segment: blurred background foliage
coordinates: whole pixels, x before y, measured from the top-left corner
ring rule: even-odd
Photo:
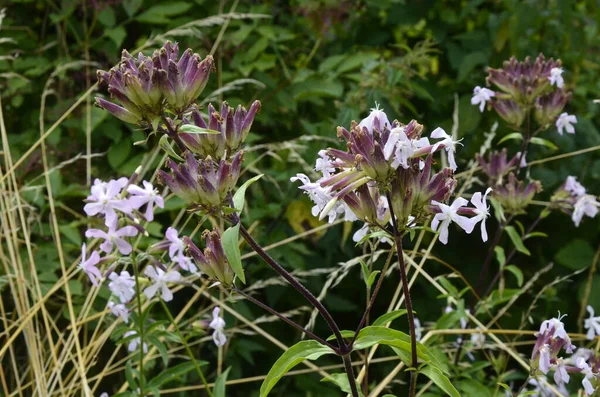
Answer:
[[[343,1],[337,0],[280,1],[58,0],[38,1],[12,0],[6,4],[0,31],[0,91],[13,159],[19,159],[40,137],[40,120],[45,132],[96,82],[95,69],[107,69],[119,61],[121,49],[151,51],[168,38],[205,56],[222,34],[215,56],[217,66],[205,94],[224,86],[229,89],[208,99],[214,103],[224,98],[233,106],[261,99],[262,111],[253,124],[246,164],[268,176],[252,187],[245,221],[265,246],[321,224],[311,216],[309,200],[288,179],[298,172],[309,172],[320,147],[340,145],[335,138],[336,127],[364,117],[377,101],[390,117],[406,122],[416,118],[428,132],[439,126],[451,131],[455,109],[458,115],[458,135],[465,138],[458,155],[460,171],[468,169],[496,119],[492,112],[481,113],[470,102],[473,86],[485,84],[486,66],[499,67],[508,57],[535,57],[539,53],[562,59],[567,85],[575,95],[566,110],[578,117],[577,134],[561,136],[552,128],[543,135],[557,144],[558,151],[535,146],[528,161],[600,145],[597,117],[600,107],[591,100],[600,98],[599,61],[599,35],[600,7],[597,2],[568,0],[428,0],[416,1],[390,0]],[[45,139],[50,152],[51,175],[66,251],[77,256],[86,220],[80,215],[90,176],[107,179],[130,174],[157,143],[155,136],[138,146],[132,143],[146,140],[144,133],[116,120],[85,101]],[[527,280],[550,261],[556,265],[543,275],[502,321],[503,327],[518,327],[534,295],[556,277],[586,268],[571,281],[547,288],[532,315],[534,327],[545,317],[568,312],[567,329],[575,330],[582,325],[576,321],[589,276],[592,284],[590,302],[600,302],[600,277],[590,268],[600,240],[600,218],[586,219],[578,229],[566,215],[556,213],[542,221],[538,229],[549,236],[526,241],[532,256],[518,255],[513,259]],[[48,221],[41,154],[36,150],[17,171],[33,226],[39,275],[51,285],[60,269]],[[305,270],[334,267],[362,252],[352,244],[350,226],[340,225],[270,251],[290,269]],[[543,203],[568,175],[575,175],[594,194],[600,194],[600,154],[593,152],[531,167],[531,177],[541,180],[545,190],[535,198]],[[229,379],[265,374],[280,353],[262,338],[241,335],[232,339],[224,361],[233,367]],[[487,251],[477,235],[455,233],[447,247],[437,246],[434,253],[475,283]],[[341,284],[328,292],[325,301],[344,328],[353,328],[362,314],[365,292],[356,266]],[[429,285],[417,283],[412,290],[415,309],[426,324],[439,318],[446,304]],[[491,396],[499,371],[483,367],[455,379],[466,396]],[[280,382],[286,396],[338,395],[334,387],[295,376]],[[281,311],[304,305],[301,298],[282,285],[265,289],[262,298]],[[173,199],[150,234],[158,239],[182,204]],[[263,18],[232,19],[223,32],[221,23],[206,18],[231,11],[267,15]],[[286,324],[270,323],[264,328],[289,345],[299,338]],[[254,257],[245,263],[251,281],[272,277],[270,270]],[[399,280],[395,274],[385,283],[374,314],[382,314]],[[92,168],[89,176],[85,174],[86,128],[91,131]],[[227,395],[253,395],[258,384],[253,383],[232,387]],[[323,286],[325,275],[306,277],[309,288],[318,292]],[[238,302],[238,311],[253,318],[263,314],[257,308]],[[536,218],[543,207],[531,206],[529,213],[518,218],[526,226]],[[371,380],[386,374],[394,364],[373,365]],[[426,266],[435,275],[451,272],[447,267],[430,261]],[[74,283],[72,289],[82,301],[89,286]],[[500,121],[494,141],[513,131]],[[517,288],[517,279],[507,275],[507,288]],[[200,358],[210,360],[214,353],[206,346]],[[182,291],[172,306],[184,305],[186,297]],[[496,228],[495,219],[487,223],[491,235]],[[503,355],[494,351],[493,368]],[[465,287],[463,281],[452,279],[459,290]],[[319,322],[316,329],[323,335],[327,331]],[[307,323],[307,311],[297,321]],[[507,143],[514,154],[517,144]],[[510,250],[508,237],[502,244]]]

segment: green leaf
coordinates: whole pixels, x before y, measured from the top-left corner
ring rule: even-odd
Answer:
[[[376,270],[371,273],[366,281],[366,285],[370,288],[374,282],[378,274],[382,272],[378,270]]]
[[[192,124],[184,124],[179,127],[179,131],[183,133],[192,134],[203,134],[218,135],[222,133],[219,131],[203,128],[197,126]]]
[[[189,361],[174,366],[169,368],[149,381],[146,387],[159,387],[166,383],[171,381],[195,369],[194,361]],[[209,364],[205,361],[196,360],[195,362],[199,367]]]
[[[138,375],[137,371],[132,367],[132,361],[127,361],[126,367],[125,370],[125,374],[126,380],[132,390],[136,390],[138,387],[138,385],[135,379],[135,375]]]
[[[441,389],[447,394],[452,397],[461,397],[457,390],[452,384],[448,378],[438,369],[430,365],[426,365],[428,366],[423,367],[419,372],[425,375],[431,380]]]
[[[321,382],[331,382],[335,384],[340,388],[342,392],[351,394],[351,390],[347,374],[345,373],[338,373],[336,374],[332,374],[327,377],[322,379]],[[365,395],[358,389],[359,396],[363,397]]]
[[[372,324],[372,326],[384,326],[389,322],[406,314],[408,310],[402,309],[398,310],[395,310],[391,312],[389,312],[381,316],[375,320]],[[414,310],[413,313],[415,313]]]
[[[239,235],[240,224],[239,223],[229,228],[223,233],[222,238],[222,243],[225,254],[233,270],[236,275],[244,284],[246,283],[244,271],[242,266],[241,257],[238,241]]]
[[[522,134],[518,132],[514,132],[506,135],[496,143],[499,145],[504,142],[510,140],[519,140],[519,141],[523,140],[523,138]]]
[[[315,360],[326,354],[334,354],[334,351],[328,347],[322,345],[318,342],[311,340],[306,341],[302,341],[289,348],[283,354],[275,363],[267,375],[262,384],[260,390],[260,397],[264,397],[268,395],[271,390],[282,377],[295,366],[306,360]]]
[[[182,14],[189,10],[192,6],[192,4],[181,1],[179,2],[170,2],[163,4],[153,6],[138,16],[136,20],[140,22],[154,24],[166,24],[172,21],[170,17]]]
[[[243,210],[245,203],[245,193],[248,187],[253,183],[260,179],[264,174],[260,174],[246,181],[236,192],[233,197],[234,208],[240,212]]]
[[[107,159],[109,164],[114,170],[118,170],[118,167],[125,162],[129,156],[132,146],[128,139],[118,144],[113,144],[109,149],[107,155]]]
[[[503,269],[502,268],[506,262],[505,252],[503,248],[500,246],[496,246],[494,249],[495,255],[501,269]]]
[[[220,375],[216,379],[213,391],[213,396],[216,397],[226,397],[225,390],[226,392],[226,383],[228,375],[232,367],[229,367]]]
[[[361,266],[362,273],[365,284],[368,288],[370,288],[375,280],[376,276],[381,272],[378,270],[374,271],[370,273],[369,270],[368,265],[361,260],[360,262]]]
[[[171,145],[168,140],[169,140],[168,135],[164,135],[160,138],[159,142],[159,146],[171,157],[183,162],[185,160],[177,154],[173,149]]]
[[[574,270],[578,270],[586,268],[592,264],[595,253],[589,242],[579,239],[575,239],[560,249],[555,258],[558,263],[566,267]]]
[[[517,283],[519,287],[522,287],[524,280],[524,276],[522,271],[515,265],[510,265],[505,267],[505,271],[506,270],[512,273],[517,279]]]
[[[529,256],[531,255],[530,251],[525,247],[522,241],[520,236],[516,230],[513,226],[507,226],[505,229],[513,243],[518,251]]]
[[[557,150],[558,148],[555,144],[548,140],[538,137],[532,137],[530,141],[531,143],[536,145],[545,146],[553,150]]]

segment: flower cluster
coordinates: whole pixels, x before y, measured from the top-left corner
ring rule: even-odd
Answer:
[[[551,204],[553,208],[557,208],[570,215],[576,227],[578,227],[584,216],[594,218],[599,212],[600,204],[597,200],[596,196],[587,193],[586,188],[581,185],[574,176],[568,176],[564,184],[556,191],[551,200]]]
[[[531,359],[532,363],[532,375],[536,375],[538,370],[545,375],[552,369],[554,372],[554,382],[561,387],[570,382],[570,377],[569,373],[578,373],[583,375],[582,386],[584,388],[586,395],[593,395],[598,387],[597,377],[600,375],[600,359],[596,358],[592,351],[586,349],[580,348],[571,356],[567,358],[560,357],[561,349],[570,354],[573,353],[576,348],[571,341],[560,318],[553,318],[543,322],[537,335],[537,340],[534,346]],[[593,318],[593,309],[591,314]]]
[[[553,121],[561,135],[564,128],[570,133],[575,133],[572,124],[577,122],[576,117],[562,112],[563,108],[573,95],[566,91],[564,85],[563,71],[560,60],[547,59],[541,54],[533,62],[528,56],[524,61],[520,62],[514,57],[504,63],[503,67],[498,69],[488,68],[487,86],[495,85],[498,91],[478,86],[474,88],[471,104],[478,106],[482,113],[488,103],[508,124],[517,129],[525,122],[527,114],[533,114],[538,124],[544,129]]]
[[[150,57],[139,53],[136,58],[124,50],[122,55],[121,62],[107,72],[100,69],[97,73],[99,82],[107,84],[111,97],[119,102],[121,106],[101,98],[96,98],[96,105],[108,111],[116,117],[128,123],[136,124],[146,127],[156,125],[164,115],[166,111],[179,115],[188,110],[201,93],[206,85],[214,62],[210,55],[203,59],[198,54],[194,54],[191,49],[187,49],[180,58],[178,44],[167,41],[162,48],[158,50]]]
[[[225,254],[221,241],[221,237],[217,230],[211,231],[205,230],[201,237],[206,241],[206,247],[204,252],[195,245],[189,237],[184,237],[184,243],[187,247],[189,253],[197,264],[203,274],[205,274],[209,279],[220,283],[226,287],[230,287],[233,283],[234,273]]]
[[[381,228],[395,216],[398,224],[404,230],[423,222],[434,214],[432,228],[440,231],[440,241],[447,244],[449,223],[455,222],[468,233],[472,232],[476,223],[482,221],[482,239],[487,240],[484,221],[490,215],[485,202],[489,189],[484,195],[477,193],[471,201],[475,207],[465,207],[468,202],[460,197],[450,206],[443,203],[450,198],[456,184],[453,173],[457,166],[454,154],[459,142],[439,127],[430,134],[430,138],[439,140],[433,143],[426,137],[422,137],[423,126],[413,120],[407,126],[396,121],[390,122],[383,110],[376,108],[359,123],[353,122],[349,130],[338,126],[338,136],[346,141],[346,151],[331,148],[320,151],[314,169],[323,175],[313,183],[306,174],[297,174],[291,181],[302,181],[301,187],[314,203],[312,213],[321,219],[328,218],[331,223],[341,214],[346,221],[362,220],[366,224],[355,239],[367,234],[369,227]],[[433,155],[442,150],[446,152],[449,166],[436,173],[432,170]]]

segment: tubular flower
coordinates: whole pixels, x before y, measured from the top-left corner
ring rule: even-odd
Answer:
[[[481,155],[477,154],[477,159],[483,171],[489,178],[489,184],[493,186],[503,184],[503,177],[508,174],[511,169],[515,168],[519,160],[519,154],[515,155],[510,161],[507,161],[507,151],[505,147],[501,152],[495,151],[490,153],[487,162],[485,160]]]
[[[136,58],[124,50],[122,54],[121,62],[107,72],[100,69],[97,73],[99,82],[108,84],[108,91],[113,99],[117,100],[122,106],[96,97],[96,104],[122,120],[126,122],[145,126],[152,125],[159,119],[166,109],[178,114],[186,111],[202,92],[208,80],[209,75],[213,67],[213,58],[209,55],[203,60],[189,48],[178,60],[178,45],[168,41],[150,57],[139,53]]]
[[[209,157],[203,160],[197,160],[191,153],[187,153],[185,163],[179,165],[170,159],[167,164],[171,169],[171,174],[161,170],[159,175],[163,182],[178,196],[189,203],[194,204],[207,211],[214,211],[223,206],[228,195],[235,186],[240,174],[243,152],[238,152],[231,161],[222,160],[215,162]]]
[[[526,113],[524,109],[520,106],[513,100],[509,99],[500,99],[500,98],[492,102],[492,108],[509,124],[515,128],[519,128],[523,123],[525,119]]]
[[[561,90],[557,90],[548,94],[536,98],[534,115],[536,120],[540,125],[544,125],[552,123],[562,111],[565,106],[570,100],[573,97],[571,92],[565,92]]]
[[[179,136],[189,150],[197,154],[204,156],[210,156],[217,159],[225,158],[223,156],[230,156],[238,150],[246,139],[255,117],[260,112],[261,104],[259,101],[254,101],[248,111],[240,105],[235,110],[225,102],[222,103],[220,113],[216,111],[212,104],[208,104],[208,122],[205,121],[198,109],[194,108],[191,113],[191,120],[184,119],[183,124],[192,124],[198,127],[219,132],[218,134],[199,134],[179,133]]]
[[[221,241],[221,237],[217,230],[211,231],[205,230],[201,237],[206,241],[206,247],[203,253],[188,237],[182,238],[188,249],[189,254],[194,260],[198,266],[201,272],[205,274],[209,279],[220,282],[223,286],[228,287],[232,285],[234,277],[234,273],[225,254]]]

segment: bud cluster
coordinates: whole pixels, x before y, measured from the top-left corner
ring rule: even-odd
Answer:
[[[304,184],[299,187],[306,192],[314,203],[313,214],[321,219],[328,217],[331,223],[342,213],[346,221],[363,220],[369,227],[384,228],[393,213],[402,232],[425,221],[435,214],[434,231],[439,225],[441,233],[439,240],[446,244],[449,223],[453,221],[470,234],[477,222],[485,220],[489,213],[480,192],[476,208],[463,208],[469,202],[458,200],[457,205],[447,206],[441,203],[450,198],[456,185],[453,173],[457,166],[454,156],[456,148],[460,143],[440,128],[434,130],[429,137],[440,140],[432,144],[427,137],[422,137],[423,126],[413,120],[407,126],[396,121],[390,123],[386,114],[377,108],[371,111],[370,115],[359,123],[352,122],[350,130],[338,126],[338,136],[346,141],[346,151],[331,148],[320,151],[314,169],[323,175],[315,182],[311,182],[309,177],[298,173],[291,181],[299,180]],[[450,167],[433,172],[433,154],[442,150],[446,152]],[[359,232],[359,236],[367,233],[363,227]],[[472,215],[469,219],[459,214]]]
[[[111,98],[117,100],[121,106],[101,98],[96,98],[96,104],[127,123],[137,124],[146,127],[155,126],[167,112],[178,115],[188,110],[202,92],[207,83],[214,61],[210,55],[203,59],[198,54],[194,54],[191,49],[187,49],[180,58],[178,44],[167,41],[162,48],[156,50],[151,57],[139,53],[136,59],[124,49],[120,63],[107,72],[100,69],[97,73],[99,82],[107,84]]]

